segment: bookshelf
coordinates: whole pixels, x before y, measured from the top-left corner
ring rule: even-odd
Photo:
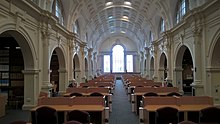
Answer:
[[[21,50],[16,41],[12,38],[8,41],[9,43],[2,41],[4,43],[0,43],[0,93],[6,94],[8,97],[8,106],[10,107],[14,107],[19,108],[23,105],[24,95],[24,76],[22,72],[23,69],[24,71],[24,63],[22,54]]]

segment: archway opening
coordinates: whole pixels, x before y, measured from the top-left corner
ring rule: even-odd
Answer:
[[[77,54],[76,54],[73,59],[73,75],[74,79],[76,79],[78,81],[80,77],[79,78],[80,73],[79,75],[80,71],[80,67],[79,58]]]
[[[192,93],[192,89],[191,85],[193,82],[193,62],[191,54],[188,48],[186,48],[183,55],[182,64],[182,76],[183,88],[184,94],[188,94],[191,95]]]
[[[21,109],[24,103],[24,75],[22,72],[23,69],[24,71],[24,60],[23,55],[21,49],[22,49],[15,38],[8,33],[7,32],[0,35],[0,93],[2,93],[8,96],[8,107],[10,108]]]
[[[112,50],[113,52],[113,72],[124,72],[124,48],[120,45],[115,45]]]
[[[56,90],[58,93],[59,89],[59,64],[57,52],[54,50],[52,54],[50,65],[50,72],[51,70],[50,77],[50,81],[54,83],[53,84],[57,85],[56,86]]]

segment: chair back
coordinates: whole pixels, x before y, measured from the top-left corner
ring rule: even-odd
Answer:
[[[158,96],[158,94],[153,92],[148,92],[143,95],[144,96]]]
[[[177,124],[198,124],[191,121],[182,121]]]
[[[27,122],[26,121],[18,120],[16,121],[14,121],[9,124],[26,124]]]
[[[170,124],[168,123],[177,124],[178,122],[178,109],[171,107],[163,107],[156,110],[156,124]]]
[[[37,108],[36,111],[36,124],[58,124],[58,120],[57,113],[55,109],[47,106],[42,106],[44,107]]]
[[[168,96],[182,96],[182,95],[176,92],[171,92],[166,95]]]
[[[103,94],[96,92],[92,93],[91,92],[90,96],[105,96]]]
[[[81,123],[84,123],[89,124],[90,122],[90,116],[88,112],[80,110],[73,110],[69,112],[68,111],[67,117],[67,121],[73,121],[71,120],[77,121]]]
[[[205,108],[200,111],[200,122],[203,123],[218,123],[219,124],[220,122],[220,108],[214,107],[215,106],[211,107]]]
[[[75,92],[73,93],[72,94],[71,92],[70,97],[75,96],[83,96],[83,94]]]
[[[76,121],[72,120],[74,121],[69,121],[62,123],[65,124],[83,124],[80,122]]]

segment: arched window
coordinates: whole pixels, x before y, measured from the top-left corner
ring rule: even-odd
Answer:
[[[149,42],[152,42],[153,40],[153,35],[151,31],[149,33]]]
[[[163,18],[161,18],[160,23],[160,31],[161,33],[165,31],[165,23]]]
[[[79,25],[78,20],[76,20],[73,26],[73,32],[77,34],[79,34]]]
[[[63,12],[63,8],[61,0],[54,0],[53,7],[53,11],[54,13],[59,19],[60,24],[64,25],[64,21]]]
[[[189,4],[188,0],[180,0],[180,2],[179,0],[177,4],[176,15],[176,23],[179,23],[182,19],[183,17],[186,13],[188,9],[189,5]]]
[[[113,72],[124,72],[124,48],[120,45],[115,45],[112,50],[113,52]]]
[[[110,72],[110,55],[104,55],[104,73],[109,72]]]

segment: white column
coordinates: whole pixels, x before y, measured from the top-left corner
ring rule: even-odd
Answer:
[[[85,60],[84,47],[82,46],[81,45],[80,50],[81,56],[79,57],[80,59],[80,65],[81,65],[80,67],[81,73],[79,74],[80,78],[79,76],[80,82],[85,82]]]
[[[44,31],[46,32],[42,33],[43,47],[43,83],[41,89],[42,92],[45,92],[49,94],[50,97],[50,92],[48,91],[52,88],[52,84],[50,82],[50,71],[49,62],[50,58],[49,53],[49,39],[50,35],[49,31]]]
[[[158,64],[159,66],[158,61],[158,55],[157,54],[158,48],[155,44],[154,47],[154,78],[153,76],[154,81],[159,81],[158,76]]]
[[[194,27],[196,26],[192,27],[194,41],[193,48],[194,63],[193,74],[194,78],[194,82],[192,84],[194,91],[195,94],[193,95],[202,95],[204,94],[204,90],[202,82],[202,61],[201,56],[202,58],[201,53],[202,53],[201,50],[201,46],[202,38],[199,37],[202,37],[201,34],[202,29],[199,27]]]
[[[58,70],[59,74],[59,92],[61,93],[65,93],[67,86],[68,88],[69,83],[65,83],[69,81],[66,80],[68,79],[67,76],[67,71],[64,67],[63,69],[60,69]]]
[[[37,104],[37,102],[40,90],[39,87],[39,74],[40,70],[23,70],[22,72],[24,75],[24,104],[22,108],[24,110],[28,110],[36,106]]]

